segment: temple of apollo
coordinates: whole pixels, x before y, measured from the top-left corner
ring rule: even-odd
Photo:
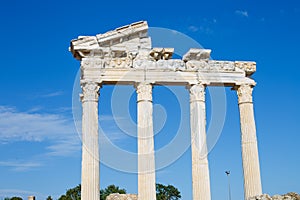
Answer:
[[[157,85],[171,85],[186,86],[190,96],[190,125],[192,161],[192,182],[193,200],[211,200],[209,166],[207,157],[206,136],[206,107],[205,94],[206,88],[211,86],[230,87],[237,91],[240,117],[242,159],[244,180],[244,191],[245,199],[262,194],[260,170],[252,96],[252,92],[256,82],[250,77],[256,70],[256,62],[210,60],[210,54],[211,50],[191,48],[181,59],[171,59],[175,49],[162,47],[152,48],[151,39],[148,35],[148,22],[142,21],[121,27],[103,34],[99,34],[95,36],[81,36],[71,41],[70,50],[74,57],[80,61],[81,76],[80,81],[82,89],[81,99],[82,105],[82,147],[81,200],[99,200],[100,180],[98,130],[98,101],[102,86],[119,84],[135,86],[137,96],[137,112],[138,134],[137,138],[138,150],[138,200],[156,200],[155,178],[155,155],[154,147],[152,89]]]

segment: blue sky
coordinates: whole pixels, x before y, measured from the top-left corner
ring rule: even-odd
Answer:
[[[147,20],[149,26],[173,29],[190,36],[205,48],[212,49],[212,58],[220,60],[252,60],[257,62],[257,71],[253,77],[258,83],[254,90],[254,101],[261,166],[263,192],[271,194],[280,194],[292,191],[300,193],[299,181],[300,177],[299,167],[300,163],[299,146],[300,81],[299,77],[300,67],[299,52],[300,38],[300,1],[226,1],[222,0],[202,1],[150,1],[146,2],[136,1],[65,1],[3,1],[0,6],[1,42],[0,56],[1,60],[0,128],[0,199],[7,196],[22,196],[35,195],[40,199],[44,199],[49,195],[58,197],[70,188],[80,183],[80,168],[81,162],[80,139],[77,134],[72,115],[72,91],[79,64],[68,51],[69,41],[81,35],[95,35],[136,21]],[[228,194],[225,170],[231,170],[232,200],[243,199],[243,186],[239,123],[236,93],[226,88],[226,116],[223,130],[216,145],[209,154],[212,199],[226,199]],[[164,148],[176,136],[180,115],[188,116],[188,100],[181,106],[168,88],[154,87],[155,118],[162,112],[166,117],[165,127],[156,127],[155,145],[156,149]],[[100,107],[100,125],[106,135],[119,148],[136,153],[136,142],[134,138],[123,133],[115,122],[115,117],[110,107],[112,94],[115,90],[111,85],[101,88]],[[157,182],[175,185],[181,192],[184,200],[191,200],[191,173],[190,148],[171,165],[157,172]],[[112,183],[126,189],[130,193],[137,193],[137,175],[118,171],[102,164],[101,169],[101,189]],[[128,103],[120,104],[131,108],[130,116],[134,122],[136,118],[135,94],[133,94]],[[188,98],[188,92],[183,88],[178,88],[183,99]],[[109,151],[103,144],[103,157],[110,157]],[[133,87],[124,87],[125,91],[134,92]],[[211,113],[208,97],[208,122]],[[125,116],[118,116],[122,122]],[[187,131],[186,140],[190,136]]]

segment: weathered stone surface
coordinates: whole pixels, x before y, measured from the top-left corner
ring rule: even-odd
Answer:
[[[148,36],[148,27],[147,22],[143,21],[133,23],[102,34],[99,34],[95,36],[80,36],[76,39],[72,39],[69,49],[72,53],[75,58],[80,60],[85,57],[91,57],[112,58],[122,56],[120,57],[125,57],[131,53],[137,52],[140,50],[151,50],[151,40]],[[123,52],[124,53],[118,54],[114,53],[115,50]]]
[[[192,60],[201,60],[206,59],[207,61],[210,57],[211,50],[209,49],[202,49],[192,48],[183,56],[183,60],[186,62]]]
[[[191,139],[192,165],[192,178],[193,196],[193,200],[210,200],[211,198],[210,188],[209,169],[207,155],[206,129],[206,118],[205,95],[205,85],[201,84],[198,84],[190,86],[190,117]]]
[[[300,200],[300,195],[296,193],[292,192],[291,192],[283,195],[276,195],[272,196],[272,197],[267,194],[264,194],[252,197],[247,200]]]
[[[106,200],[138,200],[138,196],[135,194],[126,194],[112,193],[114,194],[109,194],[111,195],[107,196]]]
[[[153,116],[152,93],[152,84],[145,82],[143,82],[136,85],[137,99],[137,112],[138,136],[137,140],[138,146],[138,193],[140,200],[156,200],[155,169],[155,156],[154,143],[153,120]]]
[[[248,198],[258,194],[262,194],[262,190],[260,172],[259,157],[257,144],[256,129],[254,113],[252,98],[252,92],[253,88],[249,85],[245,85],[238,86],[237,91],[238,99],[240,115],[241,142],[242,150],[242,155],[244,178],[244,189],[245,199],[249,199]]]
[[[81,200],[99,200],[100,195],[99,190],[100,186],[99,177],[100,172],[99,163],[99,147],[98,140],[99,142],[98,129],[98,106],[99,90],[100,86],[94,82],[89,82],[81,81],[82,93],[81,97],[82,103],[82,156],[82,162],[81,185]]]
[[[172,59],[174,48],[167,48],[163,47],[157,48],[152,48],[151,39],[148,35],[148,27],[147,22],[143,21],[121,27],[103,34],[99,34],[95,36],[81,36],[71,41],[70,50],[74,57],[82,61],[87,58],[100,59],[97,66],[98,69],[141,69],[146,70],[165,69],[165,74],[169,71],[203,72],[218,73],[215,75],[223,77],[222,72],[226,77],[230,71],[233,75],[239,74],[244,78],[250,77],[256,70],[256,62],[236,61],[225,61],[209,60],[211,51],[210,49],[202,49],[192,48],[183,56],[182,60]]]

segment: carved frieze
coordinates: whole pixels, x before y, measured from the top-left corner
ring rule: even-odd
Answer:
[[[138,59],[134,60],[133,64],[133,68],[138,69],[155,69],[156,67],[156,62],[149,60],[143,60]]]
[[[103,68],[105,60],[104,59],[92,58],[88,58],[86,59],[82,59],[81,64],[81,69],[84,69],[82,70],[89,68]]]
[[[112,54],[101,52],[106,55],[102,58],[98,57],[93,57],[83,58],[81,62],[81,69],[96,68],[104,68],[111,69],[115,68],[122,69],[127,69],[131,68],[138,69],[156,70],[179,71],[206,71],[204,72],[210,71],[215,73],[222,72],[245,72],[246,76],[248,76],[255,71],[255,66],[256,66],[254,62],[235,62],[227,61],[205,60],[192,60],[185,62],[179,59],[171,59],[167,60],[161,59],[156,61],[153,59],[149,58],[149,51],[146,51],[142,54],[135,52],[124,52],[116,51]]]
[[[210,69],[217,71],[235,71],[235,69],[234,62],[228,61],[221,61],[212,60],[208,61],[208,62],[210,66]]]
[[[216,72],[221,71],[235,71],[235,69],[234,62],[226,61],[205,60],[204,60],[191,60],[186,62],[186,69],[189,70],[193,70],[197,71],[199,70],[203,70],[207,71],[208,70]]]
[[[115,58],[111,59],[109,63],[106,66],[106,68],[128,68],[132,67],[132,61],[129,57],[126,57],[122,58]]]
[[[149,60],[142,60],[136,59],[138,60],[134,60],[133,64],[133,68],[137,69],[141,69],[154,70],[154,69],[174,71],[185,71],[186,67],[185,68],[185,63],[181,60],[178,59],[164,60],[153,61]]]
[[[210,68],[209,63],[208,65],[208,61],[202,60],[189,60],[191,61],[187,61],[186,64],[186,69],[189,70],[196,71],[200,69],[200,70],[202,69],[209,70]]]

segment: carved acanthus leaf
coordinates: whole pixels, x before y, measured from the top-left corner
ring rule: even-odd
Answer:
[[[205,99],[205,87],[206,89],[205,85],[201,84],[195,84],[190,87],[190,100],[191,102],[198,101],[203,101],[204,103]]]
[[[253,88],[252,86],[247,84],[242,84],[244,85],[237,86],[238,102],[239,104],[244,103],[249,103],[253,102],[252,94]]]
[[[92,82],[82,82],[81,85],[82,90],[82,94],[80,95],[81,99],[82,102],[91,101],[99,102],[98,101],[99,95],[99,91],[100,87],[98,83]]]
[[[152,85],[149,83],[145,83],[141,82],[143,83],[137,83],[136,85],[137,99],[138,103],[140,101],[152,101]]]

